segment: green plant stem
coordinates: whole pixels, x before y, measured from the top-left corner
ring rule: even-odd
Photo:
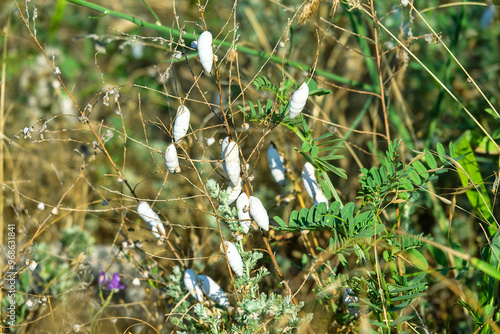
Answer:
[[[104,310],[109,304],[114,293],[112,290],[105,302],[101,307],[98,312],[94,315],[91,321],[92,331],[92,333],[95,333],[96,321],[98,317]],[[102,299],[102,289],[100,292],[101,297]]]
[[[68,2],[95,10],[104,14],[130,21],[138,26],[158,31],[163,33],[171,37],[181,38],[188,42],[195,41],[195,36],[188,34],[181,35],[180,31],[166,26],[155,24],[141,20],[133,16],[112,10],[102,6],[83,0],[67,0]],[[272,55],[262,51],[258,51],[248,47],[240,45],[235,45],[231,42],[223,41],[216,39],[212,41],[214,45],[220,45],[224,47],[237,49],[239,52],[267,59],[272,62],[309,72],[312,68],[311,66],[305,65],[299,62],[285,59],[281,57]],[[368,91],[372,91],[373,89],[372,85],[357,82],[334,74],[323,70],[315,69],[314,73],[319,76],[335,81],[335,82],[348,85]],[[198,38],[200,34],[196,34],[196,38]]]
[[[151,7],[145,0],[142,0],[143,4],[147,7],[151,14],[155,17],[156,21],[157,26],[158,25],[162,25],[160,20],[158,16]]]

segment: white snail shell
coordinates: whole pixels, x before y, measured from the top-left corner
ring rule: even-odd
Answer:
[[[259,227],[267,231],[269,230],[269,219],[268,214],[262,203],[257,197],[251,196],[249,198],[250,214]]]
[[[183,279],[185,287],[190,293],[190,294],[200,302],[204,301],[203,300],[203,293],[200,284],[198,284],[197,277],[195,273],[190,269],[186,269]]]
[[[138,203],[137,211],[140,216],[146,223],[152,232],[155,237],[159,239],[162,235],[166,235],[164,227],[159,217],[153,210],[147,202],[142,201]]]
[[[199,58],[201,63],[203,67],[206,72],[210,73],[212,68],[213,62],[212,38],[212,34],[208,31],[204,31],[198,39],[197,45]]]
[[[285,170],[284,159],[276,148],[275,144],[272,142],[268,149],[267,153],[267,157],[271,174],[277,183],[283,186],[285,183]]]
[[[204,275],[198,275],[197,277],[201,284],[202,289],[205,294],[216,303],[227,308],[230,304],[228,299],[225,293],[218,284],[209,277]]]
[[[239,276],[243,276],[243,271],[244,271],[242,258],[237,249],[235,245],[230,242],[226,241],[224,241],[224,242],[226,246],[227,255],[229,264],[232,270]],[[223,251],[223,247],[221,243],[220,249],[221,247],[221,251]]]
[[[180,173],[181,171],[177,154],[176,148],[174,144],[170,144],[167,148],[165,152],[165,163],[168,169],[171,173]]]
[[[249,199],[246,193],[242,192],[236,201],[236,207],[238,211],[238,219],[243,227],[243,231],[245,234],[248,233],[251,225],[251,219],[249,211]]]
[[[343,292],[342,300],[344,305],[349,313],[355,317],[359,317],[360,315],[360,311],[358,308],[352,307],[348,307],[349,304],[353,303],[357,303],[359,300],[357,296],[353,295],[354,293],[352,289],[350,288],[342,288]]]
[[[244,184],[240,176],[236,184],[237,185],[233,185],[232,181],[226,190],[229,194],[227,205],[231,205],[234,201],[236,201],[242,190],[243,185]]]
[[[289,115],[290,119],[292,119],[299,115],[299,114],[303,109],[306,103],[309,94],[309,90],[308,86],[306,82],[304,82],[292,95],[291,100],[289,106]]]
[[[220,141],[222,156],[222,158],[224,158],[224,154],[226,150],[229,143],[229,137],[227,137],[223,139],[221,143]]]
[[[183,137],[186,135],[188,130],[189,130],[190,112],[188,108],[183,105],[182,105],[178,107],[176,117],[174,123],[173,129],[173,133],[174,141],[177,142]]]
[[[313,199],[315,206],[322,202],[326,203],[328,206],[328,202],[326,197],[322,191],[316,179],[314,166],[308,162],[303,166],[301,177],[302,175],[303,184],[307,194]]]
[[[235,141],[230,141],[229,137],[226,137],[223,142],[221,146],[222,146],[222,152],[221,157],[223,160],[222,164],[224,170],[228,176],[230,181],[234,185],[238,185],[240,179],[241,179],[240,175],[241,169],[239,158],[239,148]]]

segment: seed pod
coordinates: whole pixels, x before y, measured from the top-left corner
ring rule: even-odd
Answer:
[[[232,181],[226,190],[229,194],[228,200],[227,204],[230,205],[236,200],[240,194],[242,190],[243,184],[241,177],[239,177],[239,178],[236,185],[234,185],[233,186]]]
[[[270,230],[269,229],[269,219],[268,214],[262,203],[257,197],[251,196],[249,198],[250,214],[251,216],[257,224],[257,225],[266,231]]]
[[[267,157],[271,174],[277,183],[283,186],[285,183],[285,167],[283,158],[277,149],[275,144],[272,142],[268,149],[267,153]]]
[[[137,211],[140,216],[146,223],[152,232],[155,237],[159,239],[162,235],[166,235],[164,227],[159,217],[153,210],[147,202],[142,201],[138,203]],[[161,233],[158,232],[161,231]]]
[[[197,280],[197,278],[194,272],[190,269],[186,269],[183,280],[186,288],[191,294],[194,298],[195,298],[200,302],[204,301],[203,300],[203,295],[201,287]]]
[[[230,141],[229,137],[226,137],[223,142],[221,146],[222,146],[222,152],[221,157],[223,160],[222,164],[224,170],[228,176],[230,180],[233,185],[237,185],[240,179],[241,168],[239,158],[239,150],[238,146],[235,141]]]
[[[201,63],[203,67],[206,72],[210,73],[212,68],[213,62],[212,38],[212,34],[208,31],[204,31],[198,39],[197,45],[199,58]]]
[[[315,171],[314,166],[313,167],[308,161],[303,167],[301,175],[302,177],[304,187],[307,193],[313,200],[315,206],[322,202],[326,203],[328,206],[328,202],[326,197],[323,193],[320,187],[317,182],[315,175]]]
[[[190,110],[189,112],[188,108],[183,105],[182,105],[178,107],[176,117],[174,123],[173,129],[173,133],[174,141],[177,142],[183,137],[186,135],[189,128],[190,114]]]
[[[241,257],[235,245],[230,242],[226,241],[224,241],[225,245],[226,245],[227,255],[228,261],[231,268],[238,276],[243,276],[243,271],[244,271],[242,258]],[[223,252],[223,248],[222,243],[220,247],[222,252]]]
[[[289,115],[290,119],[292,119],[299,115],[299,114],[303,109],[306,103],[309,94],[309,90],[308,86],[306,82],[304,82],[292,95],[291,100],[289,106]]]
[[[177,154],[176,148],[174,144],[170,144],[167,148],[165,152],[165,163],[168,169],[171,173],[180,173],[181,171]]]
[[[251,219],[249,211],[249,199],[247,195],[243,191],[239,196],[236,202],[236,207],[238,211],[238,219],[243,227],[243,231],[245,234],[248,233],[251,225]]]
[[[197,277],[201,284],[203,292],[211,299],[216,303],[227,308],[230,304],[228,299],[225,293],[218,284],[209,277],[204,275],[198,275]]]

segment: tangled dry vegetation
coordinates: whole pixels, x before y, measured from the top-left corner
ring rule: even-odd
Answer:
[[[498,332],[500,316],[498,294],[500,240],[496,200],[498,181],[498,69],[500,23],[493,4],[428,1],[427,7],[407,1],[256,1],[252,2],[124,1],[31,0],[2,3],[0,13],[2,49],[0,179],[2,183],[2,326],[16,333],[50,333],[291,332],[341,333],[369,332],[445,333]],[[270,219],[269,232],[254,223],[245,235],[235,207],[222,190],[232,187],[221,143],[226,137],[237,143],[240,192],[259,198]],[[207,287],[210,277],[229,299],[199,298],[185,288],[192,269],[193,286]],[[195,43],[206,29],[213,34],[213,68],[200,63]],[[272,146],[285,158],[286,178],[281,185],[272,177],[267,150]],[[305,83],[309,93],[305,107],[295,118],[286,116],[292,95]],[[179,105],[190,110],[188,134],[174,144],[174,125]],[[309,162],[316,189],[326,200],[309,197],[303,165]],[[15,324],[9,323],[8,278],[15,276]],[[180,169],[165,164],[165,150],[171,145],[176,149]],[[15,229],[15,265],[9,270],[9,238]],[[229,250],[241,254],[242,264],[231,261]]]

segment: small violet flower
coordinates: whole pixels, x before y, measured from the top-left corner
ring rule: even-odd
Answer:
[[[104,270],[99,275],[98,279],[98,283],[103,289],[108,290],[115,291],[124,290],[126,287],[126,285],[120,283],[120,279],[119,274],[115,272],[111,280],[107,280],[106,277]]]

